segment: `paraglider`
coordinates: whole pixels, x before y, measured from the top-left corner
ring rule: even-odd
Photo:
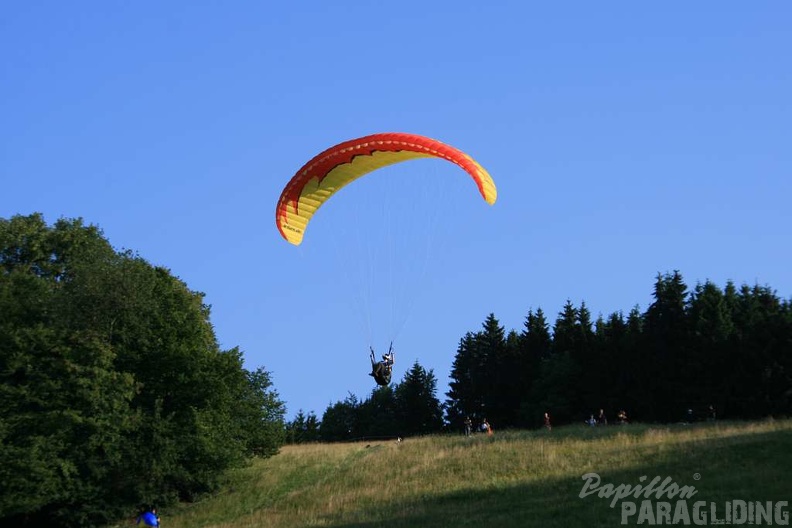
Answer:
[[[383,386],[390,384],[392,373],[392,367],[394,363],[394,355],[392,346],[392,342],[388,352],[382,356],[382,361],[376,363],[373,347],[370,347],[370,356],[372,371],[369,375],[373,376],[378,385]]]
[[[457,165],[471,177],[483,199],[492,206],[497,198],[497,191],[494,181],[486,170],[469,155],[456,148],[434,139],[419,135],[404,133],[378,133],[343,142],[323,151],[312,158],[300,168],[283,189],[276,207],[276,226],[284,239],[294,245],[301,245],[307,226],[318,209],[343,187],[365,175],[387,166],[414,159],[427,158],[442,159]],[[373,348],[370,346],[372,370],[371,374],[379,386],[390,384],[394,359],[391,345],[388,354],[383,355],[383,360],[377,363]]]

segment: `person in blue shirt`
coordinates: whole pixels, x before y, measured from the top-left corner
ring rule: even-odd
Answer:
[[[140,525],[142,521],[142,526],[153,527],[160,527],[160,517],[156,515],[156,508],[152,508],[145,511],[138,516],[136,524]]]

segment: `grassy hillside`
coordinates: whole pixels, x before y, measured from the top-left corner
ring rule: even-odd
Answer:
[[[276,456],[233,474],[227,491],[196,504],[162,511],[163,525],[169,528],[217,527],[232,528],[261,526],[272,527],[318,526],[345,527],[434,527],[482,525],[497,526],[620,526],[621,504],[610,507],[611,500],[593,494],[580,499],[584,473],[598,472],[603,483],[638,485],[640,476],[671,478],[680,486],[695,486],[697,493],[688,505],[701,500],[721,503],[732,500],[765,501],[792,500],[792,420],[753,423],[721,422],[710,424],[660,426],[636,425],[595,428],[572,426],[546,431],[495,432],[494,437],[441,436],[382,442],[287,446]]]

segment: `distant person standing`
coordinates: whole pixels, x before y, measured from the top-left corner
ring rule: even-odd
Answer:
[[[472,422],[471,417],[467,416],[464,421],[464,424],[465,436],[471,436],[472,432]]]
[[[491,427],[486,417],[484,419],[481,425],[481,431],[487,434],[487,436],[492,436],[493,432]]]
[[[544,426],[548,431],[552,431],[552,427],[550,417],[548,412],[544,412]]]

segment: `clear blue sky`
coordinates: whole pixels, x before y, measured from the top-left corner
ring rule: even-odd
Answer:
[[[783,297],[792,297],[792,4],[783,1],[619,2],[452,1],[228,2],[11,2],[0,11],[0,217],[42,212],[48,221],[77,216],[100,226],[115,248],[131,248],[205,294],[221,346],[242,348],[248,368],[267,368],[292,417],[299,408],[320,414],[351,391],[364,398],[373,387],[366,362],[369,343],[381,350],[394,335],[398,352],[395,379],[415,360],[436,372],[442,401],[458,340],[493,312],[507,329],[520,329],[529,309],[543,308],[552,322],[565,301],[586,302],[594,316],[649,305],[655,274],[679,269],[690,286],[704,279],[769,284]],[[308,158],[337,142],[380,131],[402,131],[432,136],[467,151],[489,170],[499,187],[499,201],[490,208],[458,169],[421,159],[349,185],[316,215],[299,249],[281,239],[274,222],[274,206],[285,183]],[[393,243],[398,257],[377,258],[356,244],[362,234],[377,251]],[[365,235],[370,225],[397,226],[383,236]],[[394,326],[387,321],[394,306],[409,318]],[[354,302],[368,298],[371,307],[361,311]]]

